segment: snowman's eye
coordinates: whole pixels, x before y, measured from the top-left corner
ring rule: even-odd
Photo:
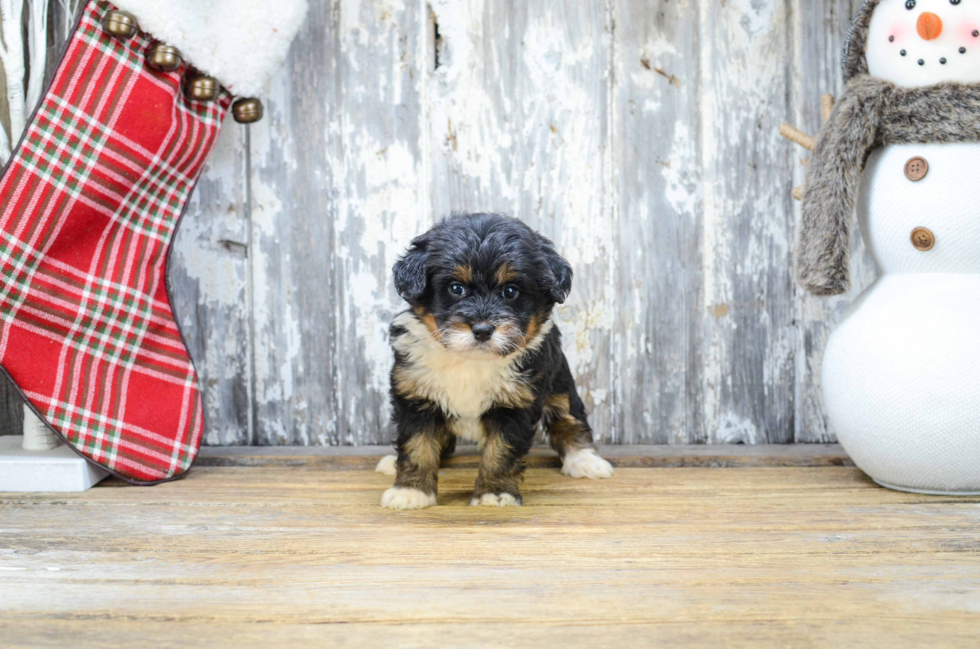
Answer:
[[[950,4],[953,5],[959,5],[961,1],[962,0],[950,0]]]
[[[916,0],[907,0],[905,4],[906,8],[910,10],[914,9],[916,5]]]

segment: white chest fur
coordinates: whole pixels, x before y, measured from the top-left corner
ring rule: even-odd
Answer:
[[[393,323],[405,329],[406,333],[392,341],[393,349],[406,356],[406,362],[397,369],[403,381],[410,383],[415,394],[437,404],[448,417],[454,420],[451,424],[455,435],[479,442],[484,435],[478,419],[496,404],[511,404],[521,401],[527,393],[527,387],[520,376],[519,367],[526,350],[507,356],[462,354],[450,351],[433,338],[428,329],[411,314],[406,312],[398,315]],[[542,341],[552,326],[548,321],[534,342]]]

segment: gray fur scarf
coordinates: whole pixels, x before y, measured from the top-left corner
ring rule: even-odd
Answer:
[[[822,128],[809,162],[802,211],[802,231],[797,253],[797,275],[802,287],[817,295],[833,295],[846,292],[850,287],[849,268],[852,216],[863,166],[874,147],[890,144],[972,142],[980,141],[980,86],[947,83],[923,88],[900,88],[862,73],[848,83],[830,118]]]
[[[850,287],[849,268],[852,216],[861,175],[865,162],[875,147],[891,144],[961,142],[980,141],[980,85],[943,84],[922,88],[900,88],[890,83],[870,77],[864,54],[871,15],[881,0],[868,0],[855,18],[842,64],[847,85],[829,120],[824,124],[809,162],[802,212],[803,220],[797,255],[797,277],[802,286],[816,295],[833,295],[846,292]]]

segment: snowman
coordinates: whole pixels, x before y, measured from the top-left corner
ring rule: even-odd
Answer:
[[[880,278],[853,302],[828,341],[823,364],[823,389],[829,417],[851,459],[881,485],[899,490],[939,494],[980,494],[980,0],[869,0],[855,19],[844,60],[846,87],[815,142],[803,198],[803,221],[797,259],[800,284],[817,295],[834,295],[847,291],[852,216],[855,211],[863,236],[880,271]]]

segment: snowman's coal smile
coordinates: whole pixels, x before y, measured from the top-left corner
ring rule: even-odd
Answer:
[[[940,16],[932,12],[927,11],[920,14],[916,21],[915,30],[921,39],[928,43],[937,39],[944,33],[944,21]],[[907,10],[913,10],[917,4],[915,0],[907,0],[905,4]],[[927,62],[925,58],[912,57],[919,66],[925,66]],[[980,30],[974,28],[970,35],[975,39],[980,37]],[[945,65],[949,62],[945,55],[938,59],[939,65]],[[891,33],[888,37],[889,43],[894,43],[897,37],[896,33]],[[958,49],[960,55],[966,54],[967,48],[961,45]],[[900,57],[908,57],[908,51],[904,48],[900,50]],[[959,5],[962,0],[949,0],[954,5]]]
[[[919,66],[926,66],[926,60],[922,58],[914,59]],[[944,56],[938,60],[939,64],[944,65],[948,64],[948,59]],[[901,49],[899,53],[901,57],[907,57],[909,52],[905,49]],[[961,46],[957,51],[962,55],[967,53],[967,48]],[[889,38],[890,43],[894,41],[894,35]],[[974,37],[980,35],[977,31],[974,31]]]

